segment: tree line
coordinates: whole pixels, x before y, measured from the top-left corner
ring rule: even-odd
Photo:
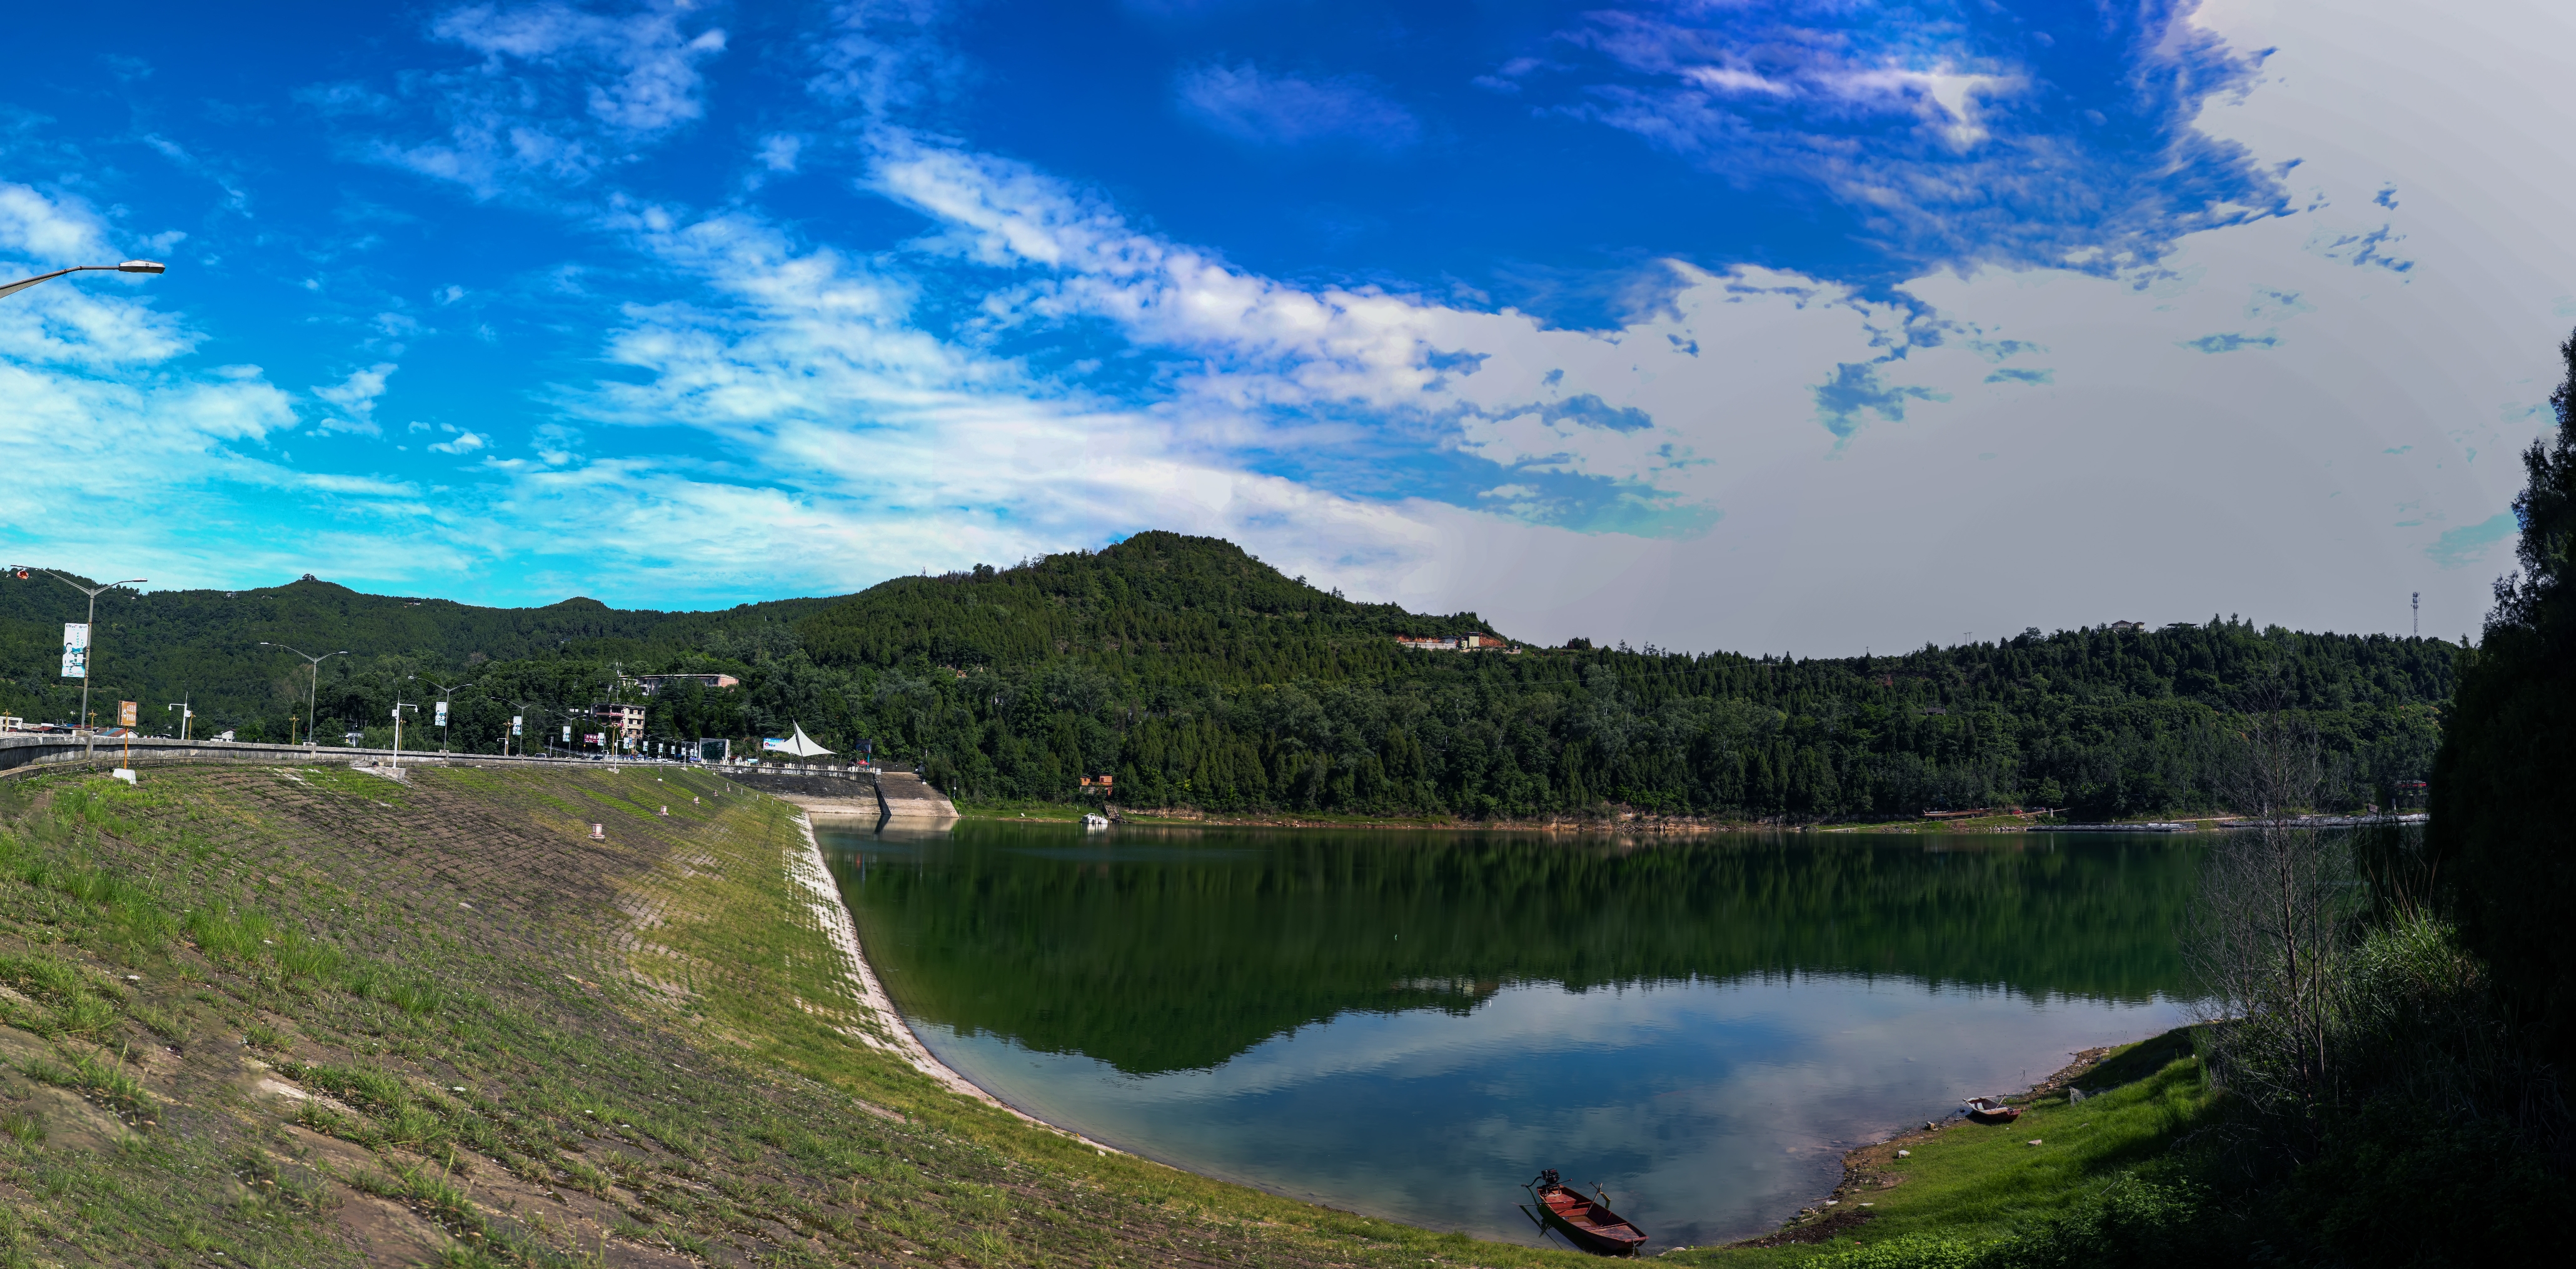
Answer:
[[[1881,656],[1806,658],[1568,645],[1497,654],[1406,650],[1394,636],[1484,630],[1474,612],[1434,616],[1353,601],[1277,573],[1226,541],[1147,532],[1105,549],[887,583],[844,598],[793,600],[710,613],[622,612],[583,599],[528,611],[359,594],[312,580],[261,592],[160,592],[102,600],[99,699],[139,691],[149,725],[185,694],[205,729],[274,741],[301,727],[309,689],[327,742],[352,731],[381,744],[395,701],[429,704],[456,684],[446,746],[497,752],[515,715],[528,720],[520,744],[583,722],[598,702],[645,699],[629,680],[638,673],[717,672],[742,680],[734,689],[679,685],[650,698],[646,734],[656,743],[785,735],[796,724],[833,749],[919,765],[942,788],[965,798],[1070,800],[1085,776],[1112,775],[1122,804],[1227,811],[1515,818],[1593,813],[1612,805],[1658,814],[1807,820],[2009,805],[2061,807],[2086,817],[2222,809],[2231,715],[2256,697],[2297,713],[2326,744],[2323,810],[2392,805],[2429,772],[2460,649],[2440,640],[2302,633],[2228,617],[2156,630],[2094,627]],[[78,685],[53,678],[60,617],[80,596],[40,577],[0,585],[0,710],[68,721]],[[364,644],[313,669],[262,638],[319,653]]]

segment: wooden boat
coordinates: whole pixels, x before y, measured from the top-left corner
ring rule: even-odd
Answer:
[[[1547,1169],[1526,1186],[1538,1205],[1534,1212],[1527,1205],[1522,1208],[1545,1228],[1554,1230],[1579,1249],[1603,1256],[1635,1256],[1648,1237],[1609,1209],[1605,1203],[1587,1197],[1563,1185],[1556,1169]]]
[[[1976,1097],[1966,1100],[1967,1116],[1973,1122],[1991,1125],[2009,1123],[2018,1118],[2023,1112],[2023,1108],[2008,1105],[1997,1099],[1986,1097]]]

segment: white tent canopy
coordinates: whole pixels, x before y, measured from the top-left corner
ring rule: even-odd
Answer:
[[[792,738],[784,741],[770,740],[763,743],[767,751],[785,753],[800,757],[809,757],[830,754],[834,752],[814,741],[802,730],[800,722],[794,725]]]

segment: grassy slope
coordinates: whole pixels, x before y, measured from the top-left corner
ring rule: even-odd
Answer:
[[[0,1192],[0,1264],[362,1264],[1569,1264],[1570,1255],[1478,1243],[1318,1209],[1089,1148],[948,1092],[850,1035],[871,1028],[783,862],[802,843],[786,806],[700,777],[648,772],[417,771],[408,786],[341,769],[147,768],[140,788],[64,771],[0,780]]]
[[[1841,1258],[1857,1247],[1892,1244],[1968,1246],[1997,1239],[2065,1208],[2130,1169],[2165,1156],[2178,1139],[2210,1120],[2214,1100],[2185,1032],[2176,1032],[2117,1050],[2071,1083],[2090,1095],[2075,1103],[2060,1089],[2029,1100],[2022,1118],[2009,1125],[1983,1126],[1952,1120],[1935,1132],[1915,1133],[1852,1153],[1837,1204],[1798,1222],[1826,1239],[1771,1248],[1716,1248],[1682,1252],[1671,1258],[1678,1263],[1727,1266],[1786,1265]]]

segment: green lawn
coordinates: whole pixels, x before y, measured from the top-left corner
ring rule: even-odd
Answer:
[[[1980,1126],[1952,1118],[1942,1128],[1855,1152],[1848,1181],[1825,1216],[1840,1226],[1853,1210],[1867,1216],[1828,1242],[1766,1249],[1701,1249],[1672,1254],[1674,1263],[1732,1266],[1787,1265],[1834,1260],[1859,1247],[1948,1243],[1964,1247],[1998,1239],[2099,1189],[2127,1170],[2163,1156],[2180,1136],[2209,1121],[2215,1103],[2186,1031],[2177,1031],[2115,1051],[2071,1084],[2088,1095],[2077,1103],[2061,1090],[2029,1102],[2022,1117],[2010,1125]]]

